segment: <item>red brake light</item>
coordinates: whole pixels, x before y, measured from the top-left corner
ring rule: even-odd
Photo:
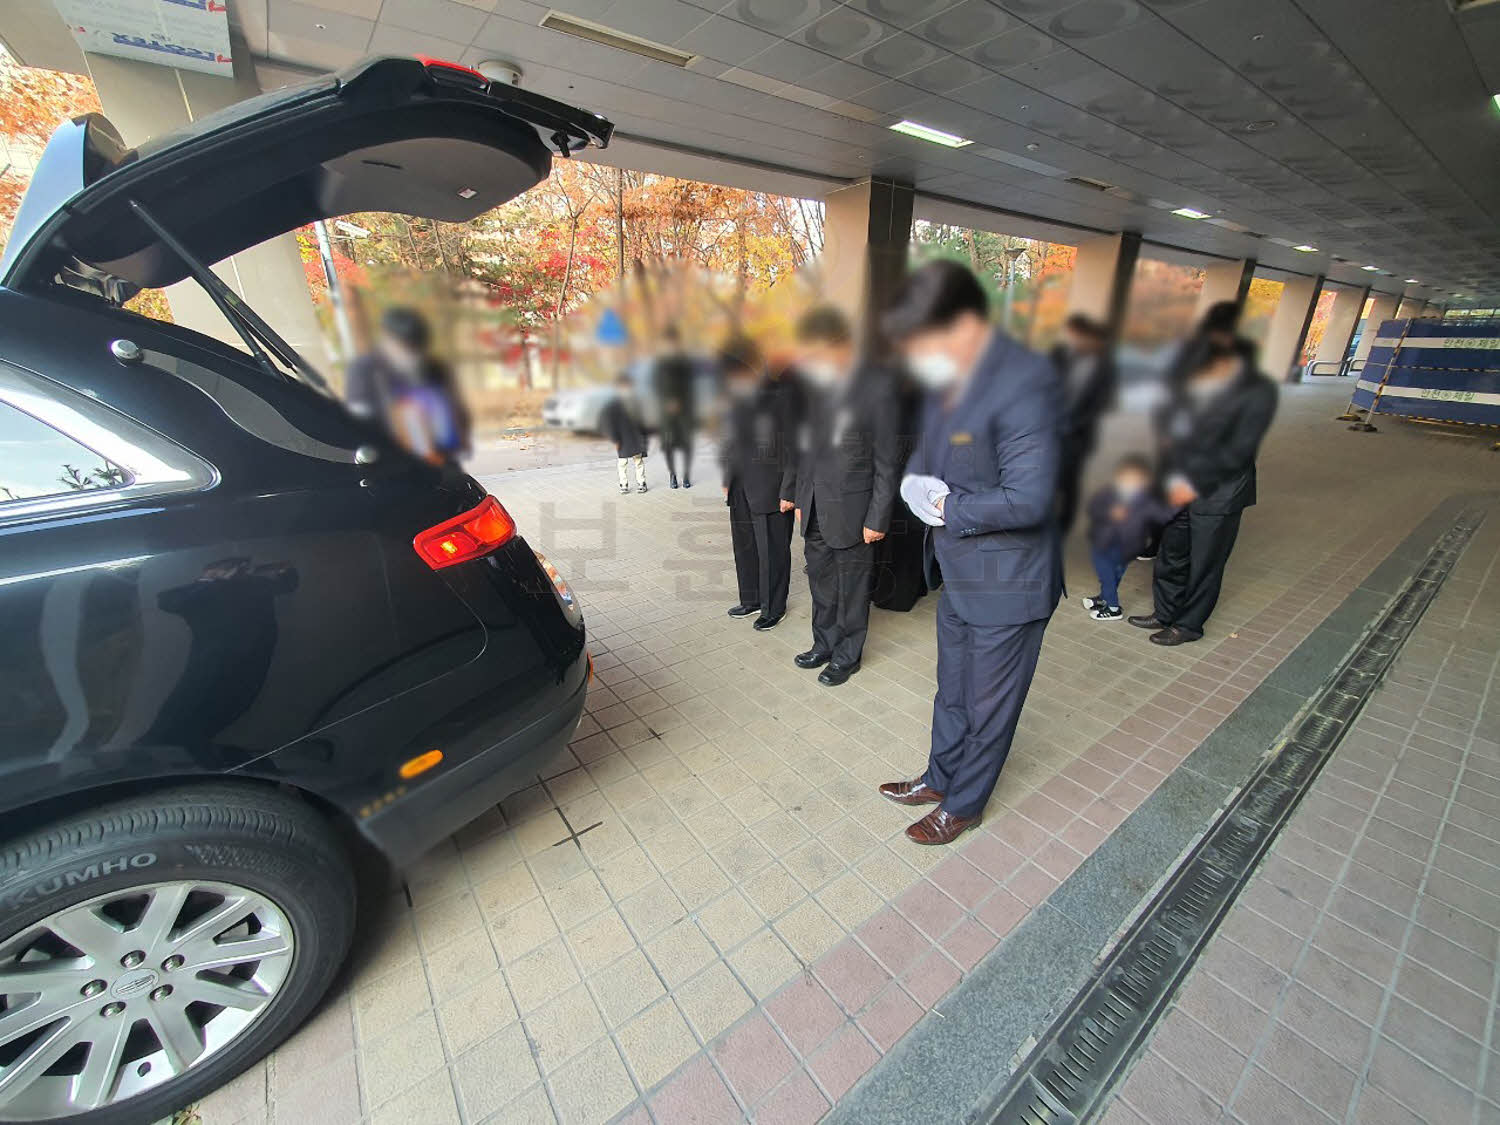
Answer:
[[[419,54],[416,59],[430,70],[438,68],[444,71],[453,72],[452,77],[460,75],[470,76],[473,80],[477,80],[477,86],[481,89],[485,88],[489,81],[484,74],[477,69],[453,62]]]
[[[412,542],[416,551],[431,568],[439,569],[481,557],[497,549],[512,538],[515,532],[515,522],[493,496],[487,496],[483,502],[473,509],[418,534]]]

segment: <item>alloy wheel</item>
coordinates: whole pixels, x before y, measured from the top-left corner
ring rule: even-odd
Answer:
[[[246,1033],[269,1006],[292,969],[295,936],[283,910],[264,895],[229,883],[175,880],[114,891],[56,912],[16,934],[0,938],[0,1121],[51,1120],[118,1103],[186,1073]]]

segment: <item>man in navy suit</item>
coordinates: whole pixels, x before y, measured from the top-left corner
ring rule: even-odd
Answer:
[[[907,837],[921,844],[946,844],[978,823],[1007,756],[1035,670],[1046,625],[1061,596],[1061,563],[1054,507],[1060,460],[1061,395],[1052,364],[989,325],[987,298],[972,273],[954,262],[938,261],[911,273],[881,324],[928,392],[921,436],[902,483],[902,497],[929,526],[925,548],[928,585],[944,584],[937,611],[937,689],[928,769],[920,778],[880,785],[882,796],[905,805],[938,804],[938,808],[907,828]]]

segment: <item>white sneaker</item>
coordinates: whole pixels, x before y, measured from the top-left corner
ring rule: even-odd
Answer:
[[[1084,609],[1091,611],[1105,604],[1099,596],[1087,596],[1080,599]]]
[[[1090,618],[1099,621],[1113,621],[1120,620],[1124,615],[1121,607],[1117,606],[1112,607],[1100,603],[1090,610]]]

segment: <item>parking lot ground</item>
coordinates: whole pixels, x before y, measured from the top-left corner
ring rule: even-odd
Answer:
[[[1140,900],[1181,849],[1127,851],[1131,877],[1090,890],[1091,858],[1123,845],[1169,779],[1199,777],[1197,751],[1227,737],[1272,740],[1266,718],[1319,686],[1354,608],[1376,606],[1436,508],[1454,494],[1495,484],[1497,464],[1482,445],[1391,422],[1364,436],[1330,420],[1346,400],[1340,387],[1289,387],[1261,460],[1261,503],[1247,514],[1219,608],[1202,643],[1160,650],[1124,623],[1093,623],[1076,603],[1090,585],[1079,536],[1068,559],[1070,600],[1054,616],[1015,747],[981,828],[948,849],[920,849],[901,834],[913,815],[877,797],[877,783],[918,773],[925,760],[934,666],[933,597],[906,615],[875,611],[863,669],[845,686],[828,690],[790,661],[809,641],[809,602],[799,568],[787,619],[764,635],[723,613],[734,600],[727,519],[707,448],[694,489],[670,491],[655,457],[650,494],[619,496],[610,459],[482,477],[581,594],[597,671],[586,715],[568,754],[533,785],[444,843],[407,873],[377,928],[363,934],[347,983],[291,1042],[199,1107],[205,1125],[251,1122],[789,1122],[835,1120],[959,1120],[1071,996],[1114,927],[1107,912]],[[1332,907],[1369,901],[1400,920],[1401,939],[1360,971],[1381,1006],[1365,1012],[1367,1055],[1339,1060],[1369,1090],[1431,1065],[1405,1031],[1441,985],[1465,1004],[1440,1075],[1471,1099],[1497,1076],[1490,1058],[1497,917],[1475,910],[1471,932],[1421,922],[1423,903],[1444,903],[1435,876],[1500,893],[1473,823],[1418,801],[1421,822],[1391,817],[1403,843],[1379,884],[1349,885],[1371,834],[1305,808],[1273,854],[1328,884],[1307,909],[1311,951],[1334,923],[1378,937]],[[1190,1123],[1151,1106],[1149,1081],[1203,1095],[1204,1120],[1270,1121],[1251,1098],[1284,1083],[1326,1110],[1334,1103],[1282,1065],[1312,1016],[1295,1007],[1301,920],[1266,914],[1268,863],[1189,983],[1181,1007],[1206,990],[1248,1023],[1241,1001],[1212,991],[1229,944],[1265,961],[1277,994],[1253,996],[1266,1026],[1224,1039],[1243,1061],[1227,1090],[1191,1070],[1168,1034],[1194,1011],[1172,1013],[1110,1112]],[[1496,652],[1494,562],[1500,542],[1500,510],[1491,512],[1387,690],[1413,690],[1401,676],[1466,691]],[[946,1012],[993,1012],[994,1024],[951,1064],[970,1073],[935,1101],[920,1067],[942,1035]],[[1414,713],[1411,728],[1339,750],[1367,770],[1426,769],[1407,747],[1429,721]],[[1494,744],[1472,739],[1458,787],[1492,792]],[[1095,468],[1144,443],[1143,418],[1113,418]],[[1148,606],[1149,568],[1140,563],[1124,579],[1127,613]],[[1193,826],[1206,826],[1217,791],[1204,785]],[[1304,836],[1326,868],[1286,854]],[[1004,971],[1028,987],[983,992]]]

